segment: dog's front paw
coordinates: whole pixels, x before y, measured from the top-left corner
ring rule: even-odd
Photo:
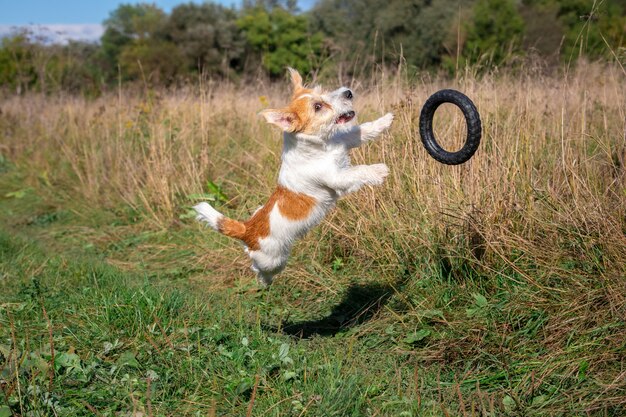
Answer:
[[[389,169],[387,165],[383,163],[378,164],[369,165],[369,172],[370,178],[369,185],[381,185],[386,177],[387,177],[389,173]]]
[[[394,115],[391,113],[387,113],[387,114],[376,120],[376,128],[382,132],[390,127],[394,119]]]

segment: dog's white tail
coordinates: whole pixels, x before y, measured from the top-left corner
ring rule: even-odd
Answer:
[[[215,230],[227,236],[243,240],[245,240],[246,227],[244,223],[225,217],[206,202],[202,202],[192,208],[199,214],[196,217],[197,220],[206,223]]]
[[[202,202],[192,208],[197,212],[196,220],[207,223],[211,227],[217,231],[219,231],[219,225],[220,221],[224,216],[207,203],[206,202]]]

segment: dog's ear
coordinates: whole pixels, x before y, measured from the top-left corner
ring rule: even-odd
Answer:
[[[303,88],[303,81],[301,76],[297,70],[291,67],[288,67],[288,72],[289,72],[293,87],[294,91],[296,91]]]
[[[298,118],[296,114],[292,112],[285,110],[267,109],[260,112],[261,115],[265,118],[268,123],[273,124],[279,127],[286,132],[293,132],[296,128]]]

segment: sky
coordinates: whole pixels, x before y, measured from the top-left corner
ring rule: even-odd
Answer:
[[[104,31],[101,24],[118,5],[124,3],[138,3],[142,1],[134,0],[0,0],[0,37],[9,33],[16,27],[28,25],[32,29],[42,33],[53,41],[63,43],[70,39],[79,40],[96,41]],[[144,0],[143,2],[154,3],[168,13],[175,6],[181,3],[189,2],[189,0]],[[214,2],[227,6],[239,5],[241,0],[214,0]],[[298,2],[301,8],[306,9],[312,5],[315,0],[299,0]],[[198,4],[202,1],[193,1]]]

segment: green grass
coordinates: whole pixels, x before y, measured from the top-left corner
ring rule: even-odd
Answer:
[[[244,415],[255,390],[254,415],[285,415],[302,413],[332,415],[361,415],[374,398],[383,396],[388,405],[378,404],[389,412],[419,408],[412,395],[405,396],[404,382],[396,381],[397,386],[385,387],[384,378],[395,379],[403,362],[382,352],[379,346],[371,353],[367,346],[385,344],[378,336],[362,344],[356,335],[304,341],[289,337],[276,329],[289,310],[282,300],[289,295],[286,288],[249,294],[236,288],[200,295],[186,284],[172,279],[177,273],[156,275],[124,272],[107,264],[99,253],[65,253],[55,250],[68,244],[47,242],[45,248],[36,241],[54,224],[29,221],[27,233],[20,236],[3,232],[0,236],[0,263],[2,275],[2,354],[5,361],[2,378],[8,383],[5,390],[11,410],[19,414],[56,415],[109,415],[132,410],[157,415],[204,415],[212,410],[229,415]],[[319,325],[328,336],[336,332],[340,321],[364,312],[349,308],[344,311],[348,316],[326,321],[328,326]],[[368,287],[350,295],[354,300],[372,302]],[[134,244],[125,240],[112,245],[113,250],[126,250]],[[386,297],[391,289],[375,288],[376,298]],[[32,194],[31,198],[23,197],[31,210],[38,208]],[[25,221],[13,210],[15,217],[6,218],[7,223]],[[364,364],[376,357],[378,371]],[[57,229],[70,226],[73,222],[68,221]],[[314,320],[310,325],[315,332],[316,324]],[[377,382],[369,387],[372,378]]]
[[[480,276],[470,265],[445,257],[415,258],[382,276],[380,268],[360,265],[355,259],[336,257],[327,265],[310,266],[313,275],[318,267],[335,278],[332,292],[308,292],[279,281],[268,291],[258,291],[252,279],[244,274],[231,285],[204,287],[214,276],[193,263],[202,234],[196,227],[173,227],[169,230],[143,230],[135,212],[90,212],[86,215],[32,187],[27,187],[14,168],[3,174],[0,184],[0,208],[4,213],[0,238],[0,357],[3,400],[0,416],[167,415],[341,416],[548,415],[624,415],[623,386],[617,365],[625,353],[623,320],[602,321],[566,335],[566,344],[558,344],[561,336],[549,333],[555,316],[576,321],[578,312],[562,315],[561,294],[548,292],[515,281],[515,269],[495,271],[489,276]],[[205,275],[201,281],[188,278],[195,275]],[[603,305],[600,299],[587,302]]]

